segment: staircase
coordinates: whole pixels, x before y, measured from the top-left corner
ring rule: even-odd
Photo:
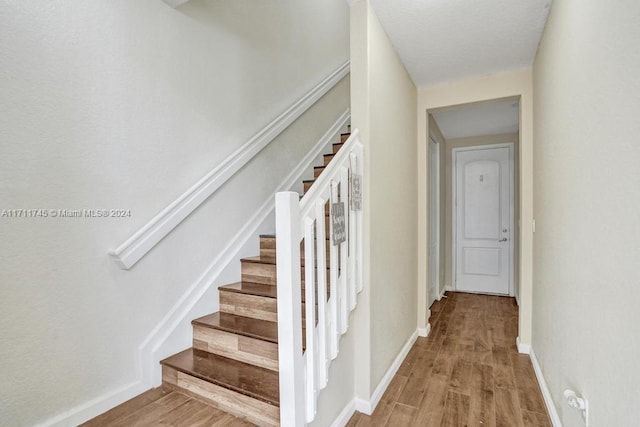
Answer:
[[[276,235],[260,235],[260,256],[241,259],[241,281],[219,287],[219,311],[192,321],[193,331],[193,347],[161,361],[163,386],[189,395],[259,426],[280,426],[279,391],[276,256]],[[341,134],[340,143],[334,143],[332,153],[324,155],[324,165],[314,167],[314,180],[304,180],[303,185],[306,193],[347,140],[350,134]],[[301,277],[305,278],[304,267],[304,246],[301,246]],[[329,229],[329,210],[325,209],[325,228]],[[303,290],[302,305],[303,325],[305,316],[305,299]],[[330,249],[330,242],[327,236],[326,244],[328,260]],[[327,284],[329,280],[329,270],[327,266]]]

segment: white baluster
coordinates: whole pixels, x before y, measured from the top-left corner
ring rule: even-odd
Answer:
[[[282,192],[276,194],[276,250],[278,283],[277,288],[279,374],[280,406],[280,426],[285,427],[298,427],[304,425],[305,419],[304,363],[302,352],[301,288],[300,277],[300,225],[298,194],[293,192]]]
[[[357,236],[356,240],[357,246],[356,254],[357,254],[356,260],[357,268],[356,267],[357,275],[357,288],[358,292],[362,291],[364,286],[363,265],[363,221],[362,217],[363,215],[362,210],[356,212],[357,232]],[[363,165],[364,158],[363,147],[359,140],[360,139],[356,139],[357,147],[356,151],[358,160],[357,165],[357,173],[363,175]],[[364,192],[365,180],[361,178],[361,193],[364,198]],[[364,199],[362,202],[362,209],[364,209]]]
[[[349,265],[348,269],[349,273],[348,280],[350,310],[353,310],[357,304],[357,287],[356,283],[357,279],[356,261],[357,235],[356,231],[357,227],[356,218],[356,211],[352,210],[349,203],[348,210],[349,238]],[[356,153],[353,150],[349,155],[350,172],[349,181],[349,195],[352,196],[351,192],[352,184],[351,180],[352,175],[356,173],[357,169]]]
[[[314,227],[314,220],[310,218],[304,218],[305,230],[304,240],[305,250],[304,264],[305,268],[305,312],[306,334],[306,347],[305,351],[306,367],[306,418],[307,422],[311,422],[315,418],[316,410],[316,375],[317,339],[315,323],[315,251],[314,242],[315,238]]]
[[[336,359],[338,352],[338,344],[340,335],[339,312],[339,299],[340,297],[338,275],[338,259],[337,246],[333,244],[333,223],[331,214],[330,223],[331,240],[330,245],[330,305],[331,327],[330,333],[331,347],[331,359]],[[333,203],[338,201],[338,185],[336,181],[331,181],[331,188],[330,211]]]
[[[349,316],[350,312],[349,305],[348,282],[347,283],[348,271],[348,264],[347,260],[348,254],[348,240],[346,240],[340,244],[340,276],[339,280],[340,298],[340,330],[341,334],[347,333],[349,322]],[[348,222],[346,217],[349,208],[348,183],[348,171],[347,167],[342,167],[340,171],[340,179],[339,183],[340,189],[340,200],[345,206],[345,237],[348,236]]]
[[[325,225],[325,206],[326,200],[320,198],[316,203],[315,211],[316,223],[316,239],[317,248],[316,250],[317,262],[318,306],[318,334],[319,338],[318,347],[319,357],[318,361],[319,365],[319,388],[321,389],[325,387],[328,381],[328,370],[330,359],[327,343],[327,325],[329,318],[327,315],[327,280],[326,237],[327,235]]]

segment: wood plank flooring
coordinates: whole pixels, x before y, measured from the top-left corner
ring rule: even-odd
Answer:
[[[442,300],[433,304],[430,322],[433,330],[428,338],[418,338],[371,417],[356,412],[347,427],[387,426],[391,427],[414,426],[551,427],[551,423],[528,355],[518,354],[515,344],[517,334],[518,310],[513,298],[448,292]]]
[[[517,353],[515,342],[517,331],[517,306],[512,298],[447,292],[447,297],[432,305],[432,332],[428,338],[419,338],[394,377],[372,416],[356,413],[348,423],[348,427],[386,426],[390,427],[417,426],[547,427],[551,425],[529,357]],[[180,393],[157,388],[149,391],[87,422],[84,426],[205,426],[220,427],[253,426],[249,423]]]
[[[148,391],[83,424],[82,427],[129,427],[134,426],[138,427],[165,426],[204,427],[251,427],[255,425],[180,393],[157,388]]]

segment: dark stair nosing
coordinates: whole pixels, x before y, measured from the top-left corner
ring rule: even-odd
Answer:
[[[259,264],[276,265],[276,257],[263,257],[258,256],[252,257],[242,258],[241,261],[250,263]],[[301,266],[304,267],[305,263],[305,258],[301,256]],[[330,240],[327,236],[324,240]],[[327,264],[327,270],[330,268]],[[273,286],[271,285],[264,285],[267,286]]]
[[[162,365],[170,367],[178,371],[216,385],[275,406],[279,406],[279,381],[278,372],[241,362],[201,350],[190,348],[161,361]]]
[[[237,293],[247,295],[276,299],[277,297],[277,286],[264,284],[256,284],[248,282],[239,282],[219,287],[219,291]],[[301,281],[302,289],[305,289],[305,278],[301,276]],[[305,295],[303,291],[302,296],[302,302],[305,302]]]
[[[258,264],[271,264],[275,265],[276,263],[275,258],[273,257],[264,257],[257,256],[253,257],[246,257],[241,259],[241,262],[255,263]]]
[[[264,297],[273,298],[277,298],[277,289],[275,286],[267,284],[260,284],[248,282],[244,281],[245,282],[238,282],[218,287],[219,291],[223,291]]]
[[[215,329],[277,344],[278,328],[277,323],[264,320],[260,320],[229,313],[217,312],[199,318],[192,321],[192,325]]]

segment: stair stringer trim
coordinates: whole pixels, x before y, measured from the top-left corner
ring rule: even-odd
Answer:
[[[348,122],[350,118],[350,109],[347,108],[307,154],[298,165],[281,183],[244,226],[240,230],[193,284],[188,289],[160,322],[147,337],[139,347],[139,363],[142,382],[149,387],[161,385],[161,368],[158,362],[169,355],[184,350],[182,347],[176,348],[166,344],[179,326],[184,325],[189,328],[191,320],[199,315],[192,311],[201,299],[210,289],[231,262],[238,261],[240,252],[250,239],[256,237],[259,228],[275,210],[275,193],[283,191],[288,191],[300,182],[303,176],[312,166],[315,160],[332,142]]]

